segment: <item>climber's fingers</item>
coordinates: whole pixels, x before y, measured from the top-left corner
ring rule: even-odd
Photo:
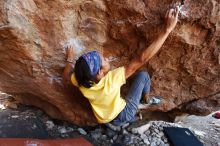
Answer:
[[[73,50],[74,48],[74,46],[69,44],[66,46],[67,51],[68,50]]]
[[[170,19],[173,15],[174,9],[170,9],[168,15],[168,16]]]
[[[69,45],[66,46],[67,52],[67,54],[75,54],[75,50],[74,46],[69,44]]]
[[[178,6],[176,6],[175,11],[175,15],[174,13],[176,19],[177,17],[178,19],[179,10],[180,12],[180,7]]]

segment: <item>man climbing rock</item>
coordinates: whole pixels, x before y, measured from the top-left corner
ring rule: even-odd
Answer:
[[[67,46],[67,53],[68,57],[66,66],[63,75],[64,81],[68,84],[73,84],[79,88],[82,93],[89,101],[92,107],[94,114],[96,118],[99,123],[110,123],[114,125],[119,126],[134,121],[138,108],[141,98],[146,94],[150,92],[150,86],[151,82],[148,73],[142,71],[135,74],[134,79],[128,94],[125,98],[122,98],[120,94],[120,89],[122,85],[126,83],[126,79],[127,79],[131,76],[155,55],[159,50],[167,38],[170,33],[175,27],[178,21],[179,7],[174,7],[176,8],[168,10],[165,16],[165,26],[161,31],[156,39],[137,57],[132,59],[128,65],[120,67],[110,71],[110,65],[107,59],[100,53],[96,51],[92,51],[85,54],[80,57],[76,62],[75,66],[73,68],[73,63],[75,55],[74,46]]]

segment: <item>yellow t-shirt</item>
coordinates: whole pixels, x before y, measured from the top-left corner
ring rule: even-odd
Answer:
[[[120,67],[108,72],[98,83],[89,88],[84,88],[86,87],[80,86],[79,88],[82,93],[89,101],[92,107],[94,114],[97,119],[99,123],[107,123],[113,120],[124,108],[126,104],[125,100],[121,97],[120,93],[120,89],[122,85],[126,83],[125,73],[125,69],[124,67]],[[74,73],[73,75],[72,73],[71,78],[72,83],[76,86],[78,86]]]

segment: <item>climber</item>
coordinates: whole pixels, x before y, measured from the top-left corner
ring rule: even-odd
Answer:
[[[151,82],[148,73],[142,71],[134,75],[134,80],[128,93],[126,98],[122,98],[120,94],[120,89],[122,85],[126,83],[126,79],[130,77],[152,57],[157,53],[167,38],[170,33],[175,27],[178,20],[179,8],[178,6],[173,9],[171,9],[166,13],[165,18],[165,27],[161,31],[156,39],[137,57],[132,59],[128,65],[117,68],[110,71],[110,65],[108,59],[104,57],[100,52],[94,51],[89,52],[81,56],[76,62],[73,68],[73,63],[75,55],[74,46],[67,46],[67,63],[63,73],[63,79],[66,84],[73,84],[79,88],[82,93],[89,101],[92,107],[94,114],[97,119],[99,123],[110,123],[114,125],[118,126],[134,121],[135,117],[141,98],[150,92],[150,86]]]

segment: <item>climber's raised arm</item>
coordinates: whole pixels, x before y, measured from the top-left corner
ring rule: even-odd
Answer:
[[[146,48],[144,50],[141,54],[132,60],[125,68],[125,70],[126,78],[130,77],[132,74],[148,61],[152,57],[157,53],[165,41],[169,34],[175,27],[177,23],[178,19],[179,9],[179,7],[174,8],[176,9],[171,9],[168,11],[167,12],[165,16],[165,20],[166,20],[164,29],[163,29],[155,40]]]
[[[72,45],[68,45],[70,46],[67,46],[67,61],[63,74],[63,80],[65,85],[71,85],[71,75],[73,71],[73,63],[75,55],[75,50],[73,46]]]

